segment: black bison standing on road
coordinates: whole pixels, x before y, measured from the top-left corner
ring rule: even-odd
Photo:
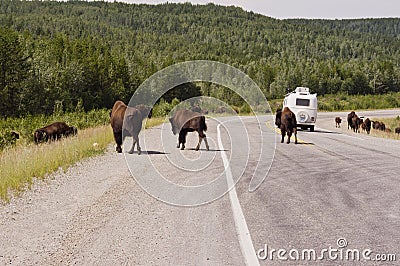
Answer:
[[[354,111],[353,111],[351,112],[347,115],[348,130],[349,129],[351,128],[354,129],[353,127],[353,123],[352,123],[354,115],[355,117],[356,115]]]
[[[139,144],[139,140],[138,135],[141,130],[142,126],[142,121],[147,117],[151,117],[151,108],[144,105],[138,105],[134,107],[129,107],[125,105],[122,101],[116,101],[111,112],[110,117],[110,121],[116,143],[117,145],[116,150],[118,153],[122,153],[123,134],[124,132],[124,136],[132,136],[133,140],[132,147],[128,153],[133,153],[134,151],[135,144],[137,144],[137,149],[139,156],[141,153],[141,148]]]
[[[336,128],[340,128],[340,123],[341,125],[342,119],[340,117],[336,117],[335,120]]]
[[[207,131],[207,126],[205,121],[205,117],[199,113],[188,110],[182,109],[184,110],[179,110],[174,113],[173,117],[169,118],[171,125],[173,134],[175,135],[179,133],[177,148],[181,148],[181,150],[185,150],[186,137],[187,133],[197,131],[199,136],[199,140],[197,145],[195,149],[199,150],[202,140],[204,139],[206,145],[206,149],[209,150],[209,146],[204,131]]]
[[[366,132],[368,133],[366,134],[370,134],[371,126],[371,122],[369,118],[366,118],[364,122]]]
[[[275,124],[280,128],[282,137],[281,142],[282,143],[284,142],[284,138],[287,132],[288,139],[287,137],[287,144],[291,143],[290,142],[290,139],[293,133],[295,136],[295,144],[297,144],[298,143],[297,138],[297,122],[295,114],[289,109],[290,108],[285,107],[282,112],[279,108],[276,114]]]
[[[352,124],[351,126],[354,132],[356,133],[360,133],[360,126],[362,125],[363,121],[364,120],[360,118],[355,114],[352,119]]]
[[[45,127],[38,129],[34,132],[34,142],[37,144],[43,141],[50,141],[57,140],[64,136],[66,137],[77,134],[77,130],[75,127],[69,126],[64,122],[55,122]]]

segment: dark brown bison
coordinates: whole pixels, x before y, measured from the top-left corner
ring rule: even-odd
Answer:
[[[350,112],[347,116],[348,129],[352,128],[353,130],[354,128],[352,122],[353,121],[353,117],[356,115],[354,111]]]
[[[174,113],[173,117],[169,118],[171,125],[173,134],[175,135],[179,133],[177,148],[181,148],[181,150],[185,150],[186,137],[187,133],[197,131],[199,136],[199,140],[197,145],[195,149],[199,150],[202,140],[204,139],[206,145],[206,149],[209,150],[209,146],[204,131],[207,131],[207,127],[205,117],[199,113],[184,109],[183,110],[179,110]]]
[[[380,122],[379,130],[380,129],[382,131],[386,131],[386,126],[384,122]]]
[[[297,144],[298,143],[297,138],[297,122],[295,114],[287,107],[285,107],[282,112],[280,109],[277,110],[275,124],[280,128],[282,137],[281,142],[282,143],[284,142],[284,138],[287,132],[288,139],[287,137],[287,144],[291,143],[290,142],[290,139],[293,133],[295,136],[295,144]]]
[[[37,144],[44,141],[46,142],[49,141],[57,140],[63,137],[63,136],[66,137],[77,134],[77,130],[76,128],[72,126],[68,126],[65,122],[55,122],[45,127],[38,129],[34,132],[34,142]]]
[[[352,119],[352,124],[351,126],[352,128],[355,133],[360,133],[360,126],[362,125],[363,121],[363,119],[362,119],[355,114]]]
[[[139,156],[141,153],[141,148],[139,144],[139,140],[138,136],[140,131],[142,127],[142,121],[147,117],[151,117],[151,108],[144,105],[138,105],[134,107],[130,107],[125,105],[122,101],[116,101],[112,109],[110,116],[110,120],[111,126],[113,130],[114,138],[117,145],[115,150],[119,153],[123,152],[122,151],[123,136],[133,136],[133,141],[132,146],[128,153],[133,153],[135,145],[137,145],[137,149]]]
[[[372,123],[372,127],[373,129],[377,129],[378,130],[380,126],[380,122],[378,121],[371,121]]]
[[[393,131],[389,128],[385,128],[385,132],[387,133],[391,133]]]
[[[395,133],[400,134],[400,127],[396,127],[398,128],[395,128]]]
[[[380,131],[385,131],[386,127],[385,123],[384,122],[376,121],[372,121],[371,120],[373,129],[382,130]]]
[[[336,128],[340,128],[340,123],[341,125],[342,119],[339,117],[335,117],[335,122]]]
[[[366,118],[364,122],[365,128],[365,132],[366,130],[367,134],[370,134],[371,126],[371,122],[369,118]]]

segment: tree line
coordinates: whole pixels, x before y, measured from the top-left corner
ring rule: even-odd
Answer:
[[[44,114],[53,112],[55,105],[71,112],[80,102],[84,109],[111,108],[114,101],[120,99],[127,102],[140,84],[157,71],[167,66],[189,60],[202,59],[213,60],[229,64],[245,72],[257,83],[268,99],[280,98],[290,89],[300,86],[307,86],[320,95],[341,93],[350,95],[381,94],[400,91],[400,18],[341,20],[310,20],[300,19],[278,20],[231,6],[179,4],[170,3],[155,5],[75,1],[62,2],[52,1],[20,1],[0,0],[0,115],[5,116],[19,116],[27,114]],[[164,97],[168,101],[177,98],[181,100],[192,95],[218,96],[223,101],[239,106],[244,102],[233,95],[231,91],[205,83],[200,86],[189,84],[183,89],[185,93],[173,92]]]

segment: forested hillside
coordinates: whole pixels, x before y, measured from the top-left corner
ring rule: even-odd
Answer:
[[[283,96],[288,88],[292,89],[298,86],[307,86],[319,94],[378,94],[400,91],[400,18],[385,19],[335,20],[279,20],[244,11],[240,8],[217,6],[213,4],[204,5],[180,4],[144,5],[118,3],[73,1],[65,2],[41,1],[20,1],[0,0],[0,115],[5,116],[17,116],[29,113],[48,113],[53,111],[55,104],[71,111],[80,101],[86,110],[105,107],[109,109],[116,98],[128,101],[135,90],[143,81],[158,70],[178,62],[196,59],[216,60],[239,68],[255,80],[269,99]],[[228,101],[232,101],[227,91],[221,92],[212,86],[208,88],[200,87],[203,94],[216,95]]]

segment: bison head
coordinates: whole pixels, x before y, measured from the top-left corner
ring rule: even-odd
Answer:
[[[42,130],[36,130],[34,133],[34,142],[37,144],[41,142],[46,139],[46,131]]]
[[[63,134],[63,135],[67,137],[69,136],[73,136],[77,134],[77,130],[76,128],[72,126],[73,127],[68,127]]]

